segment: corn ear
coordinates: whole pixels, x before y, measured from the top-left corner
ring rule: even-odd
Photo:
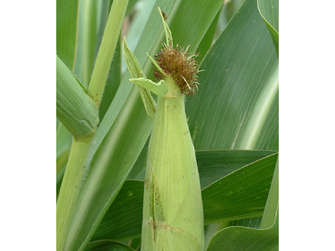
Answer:
[[[57,117],[73,136],[78,139],[87,136],[91,134],[95,131],[98,120],[98,109],[93,101],[84,91],[82,86],[78,83],[78,81],[58,56],[57,57]]]
[[[142,231],[142,243],[141,250],[204,250],[203,208],[201,194],[200,183],[194,148],[187,123],[185,112],[184,97],[178,89],[172,79],[169,76],[166,80],[170,92],[163,98],[159,96],[157,110],[150,142],[147,162],[144,195],[144,201]]]
[[[124,55],[129,71],[133,78],[131,81],[139,88],[147,89],[151,97],[150,90],[158,95],[158,103],[155,110],[154,125],[150,140],[147,162],[144,194],[141,251],[167,251],[184,250],[201,251],[205,249],[204,236],[204,230],[203,207],[201,195],[200,182],[194,148],[187,123],[185,111],[185,95],[194,93],[197,83],[197,75],[199,71],[194,56],[187,56],[187,50],[178,50],[178,46],[173,49],[172,35],[160,9],[158,8],[163,22],[166,38],[166,43],[163,50],[153,58],[148,55],[156,69],[154,76],[161,81],[156,83],[146,78],[137,60],[124,42]],[[146,107],[146,100],[142,98]]]

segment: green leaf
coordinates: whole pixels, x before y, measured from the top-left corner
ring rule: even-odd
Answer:
[[[227,226],[242,226],[246,227],[259,229],[261,224],[262,216],[258,217],[248,218],[242,219],[231,221],[230,220],[227,224]]]
[[[72,136],[71,134],[59,120],[57,118],[57,135],[56,142],[57,146],[56,148],[57,154],[57,158],[56,163],[57,169],[56,174],[57,172],[56,181],[56,197],[58,197],[58,195],[60,188],[63,176],[66,166],[68,159],[69,154],[72,141]]]
[[[128,1],[129,0],[114,0],[110,11],[104,33],[99,49],[96,59],[89,85],[88,89],[88,93],[93,99],[95,103],[99,106],[101,101],[106,82],[118,40],[120,33]]]
[[[278,60],[269,34],[265,24],[258,12],[255,0],[248,0],[242,6],[207,54],[199,67],[205,71],[199,74],[200,90],[193,98],[186,103],[186,113],[189,118],[189,124],[190,130],[196,150],[209,149],[256,149],[277,150],[278,132]],[[269,122],[271,119],[271,127]]]
[[[67,130],[61,122],[57,119],[57,140],[56,145],[57,158],[58,158],[64,154],[64,152],[70,151],[69,150],[71,146],[72,138],[72,137],[71,133]]]
[[[268,251],[274,251],[278,250],[278,190],[278,160],[275,171],[273,177],[272,182],[261,223],[261,229],[256,229],[244,227],[229,227],[224,229],[219,232],[212,238],[210,242],[207,250],[219,250],[217,251],[226,250],[232,251],[245,250]]]
[[[278,177],[278,160],[272,182],[261,223],[261,229],[256,229],[244,227],[229,227],[224,229],[219,232],[212,238],[210,242],[207,250],[219,250],[217,251],[225,250],[234,251],[245,250],[268,251],[277,251],[278,249]]]
[[[260,229],[256,229],[247,227],[229,227],[217,233],[211,240],[207,250],[256,250],[260,251],[273,250],[273,251],[278,250],[278,201],[279,197],[278,194],[279,190],[278,183],[278,159],[277,162],[274,173],[269,193],[260,226]]]
[[[275,153],[274,151],[254,150],[200,150],[196,152],[196,157],[199,171],[201,186],[202,189],[219,179],[240,168],[252,162],[269,155]],[[146,146],[139,157],[141,159],[136,162],[136,170],[134,170],[135,166],[130,174],[127,179],[145,180],[145,172],[146,156],[148,149]]]
[[[126,39],[124,38],[123,48],[123,52],[125,60],[128,70],[130,74],[133,78],[140,78],[138,77],[146,78],[146,77],[140,64],[137,58],[136,57],[128,47]]]
[[[190,52],[194,52],[199,45],[202,39],[205,35],[208,29],[212,23],[217,13],[223,5],[224,1],[222,0],[202,1],[204,0],[195,0],[193,1],[186,1],[185,4],[181,4],[177,11],[172,13],[167,12],[168,18],[167,17],[168,24],[170,16],[174,17],[172,22],[169,25],[173,35],[174,44],[178,44],[180,46],[186,48],[188,44]]]
[[[126,39],[124,39],[123,48],[123,53],[128,69],[129,72],[133,79],[146,79],[146,77],[144,73],[140,64],[135,56],[131,51],[127,45]],[[141,98],[143,102],[143,104],[149,117],[150,117],[153,121],[155,117],[156,107],[157,106],[155,101],[151,95],[150,91],[145,88],[141,85],[139,85],[135,83],[140,93]]]
[[[261,230],[243,227],[229,227],[222,230],[215,235],[211,240],[207,249],[207,251],[242,251],[278,251],[278,233],[273,229],[269,229]]]
[[[219,19],[217,27],[217,31],[220,35],[227,25],[237,12],[241,6],[246,1],[244,0],[235,0],[231,1],[226,1],[224,6],[222,8]]]
[[[98,240],[100,241],[95,241],[88,243],[87,248],[86,246],[85,251],[135,251],[134,249],[124,244],[110,240]]]
[[[142,34],[148,33],[147,32],[143,33],[146,27],[146,24],[151,17],[151,13],[153,13],[153,7],[156,3],[156,0],[148,0],[150,1],[145,1],[138,5],[137,12],[133,17],[134,18],[131,25],[130,25],[128,33],[126,34],[127,42],[128,45],[131,51],[135,51],[136,48],[141,38]],[[125,63],[123,56],[122,59],[122,73],[126,73],[127,67]],[[155,37],[151,37],[150,35],[150,39],[155,39]],[[171,1],[168,1],[167,4],[171,4]],[[158,28],[156,27],[155,26],[154,30]],[[135,55],[138,56],[138,54]]]
[[[97,28],[98,16],[97,18],[98,1],[82,0],[80,2],[79,22],[78,41],[78,51],[77,49],[78,56],[76,60],[76,64],[79,64],[81,68],[80,73],[80,77],[81,81],[85,87],[88,87],[89,85],[94,63],[96,46],[97,36],[98,32]]]
[[[137,85],[141,86],[157,95],[164,98],[168,91],[168,87],[165,82],[164,80],[159,81],[158,83],[154,82],[149,79],[143,78],[132,78],[134,79],[130,79],[130,81]]]
[[[265,151],[253,150],[249,151],[243,150],[211,150],[209,151],[204,150],[200,151],[196,151],[196,155],[200,177],[201,187],[203,189],[219,179],[224,177],[242,167],[276,152],[272,151]]]
[[[115,240],[120,240],[129,238],[134,237],[139,237],[141,232],[142,218],[143,209],[143,205],[144,181],[126,180],[123,186],[118,195],[107,212],[102,221],[91,240],[97,240],[101,239],[112,238]]]
[[[269,194],[264,211],[264,213],[262,217],[262,221],[260,227],[262,229],[264,229],[272,227],[275,221],[278,216],[279,198],[279,175],[278,160],[277,163],[270,189]]]
[[[70,131],[73,136],[77,138],[81,138],[86,136],[92,133],[96,128],[98,121],[98,111],[96,106],[90,97],[84,92],[71,72],[61,60],[57,55],[57,116],[64,126]]]
[[[99,109],[99,116],[101,122],[110,105],[112,101],[115,96],[118,89],[120,85],[121,79],[121,39],[119,38],[116,49],[114,54],[113,59],[108,75],[107,81],[105,87],[104,94],[102,97],[101,103]]]
[[[197,49],[197,53],[200,55],[195,59],[199,62],[201,62],[201,61],[207,52],[210,48],[212,44],[216,30],[216,25],[217,27],[219,16],[220,16],[221,8],[216,15],[215,17],[202,40]]]
[[[261,215],[263,211],[267,195],[270,185],[277,155],[267,151],[204,151],[202,152],[197,152],[197,159],[200,154],[200,160],[198,164],[201,183],[204,176],[206,183],[217,181],[203,190],[203,196],[205,212],[205,223],[218,222],[223,219],[238,218],[244,218],[250,215]],[[96,240],[106,238],[111,238],[120,240],[140,236],[142,220],[142,213],[144,181],[127,180],[113,203],[107,212],[100,225],[91,240]],[[224,197],[216,195],[217,200],[215,204],[216,208],[211,208],[214,199],[209,196],[209,193],[214,193],[219,190],[222,195],[229,194]],[[224,161],[224,157],[230,160],[231,165]],[[235,204],[229,207],[231,198]],[[264,158],[258,159],[257,158],[268,155]],[[241,168],[242,163],[247,164]],[[225,212],[227,207],[229,211]],[[228,174],[229,170],[233,171]],[[214,173],[210,174],[211,170]],[[257,194],[257,197],[252,195]],[[255,210],[251,206],[256,208]]]
[[[96,39],[95,56],[97,55],[102,39],[103,35],[106,25],[111,6],[113,1],[111,0],[98,0],[97,3],[97,15],[96,13],[97,19],[97,32]],[[127,9],[126,13],[128,11],[129,5],[129,1],[128,3]]]
[[[135,6],[138,1],[139,0],[129,0],[128,6],[127,8],[126,15],[132,14],[131,13],[133,10]]]
[[[79,0],[68,1],[66,0],[56,0],[57,26],[57,39],[56,43],[57,49],[57,54],[71,71],[73,70],[74,66],[75,56],[76,52],[78,16]]]
[[[278,0],[257,0],[257,3],[259,12],[263,19],[269,31],[278,56],[279,38],[279,4]]]
[[[155,60],[147,53],[146,53],[149,58],[156,69],[158,69],[163,75],[167,76],[163,70]]]
[[[230,220],[262,216],[269,191],[278,155],[277,153],[276,153],[248,165],[217,181],[203,190],[202,193],[204,208],[205,224],[208,224],[225,220]]]
[[[173,48],[173,39],[171,31],[168,25],[165,21],[165,18],[164,18],[162,10],[158,6],[158,10],[162,20],[165,33],[166,43],[167,46],[172,46]]]
[[[150,138],[149,138],[143,148],[141,152],[133,166],[127,178],[129,180],[135,179],[136,180],[145,180],[146,164],[147,159],[148,149]]]

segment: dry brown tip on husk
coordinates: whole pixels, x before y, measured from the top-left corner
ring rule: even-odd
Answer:
[[[179,49],[178,45],[174,48],[169,45],[163,44],[163,49],[155,56],[155,60],[167,75],[170,75],[180,89],[182,94],[189,95],[193,95],[197,92],[199,83],[197,73],[201,71],[199,71],[198,62],[194,58],[198,56],[197,54],[191,54],[187,51],[189,46],[185,49]],[[159,80],[164,79],[165,76],[158,70],[156,69],[153,76]]]

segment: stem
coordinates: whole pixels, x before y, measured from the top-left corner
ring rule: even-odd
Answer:
[[[65,250],[65,246],[75,211],[74,211],[88,172],[87,162],[87,158],[91,143],[96,131],[96,126],[92,133],[83,138],[78,138],[74,137],[68,162],[62,183],[57,203],[57,250],[61,251]],[[88,91],[89,96],[92,98],[96,106],[99,107],[110,67],[121,28],[128,1],[129,0],[114,0],[109,15],[106,26],[93,71]]]
[[[109,70],[113,57],[118,39],[120,32],[128,1],[129,0],[114,0],[111,9],[107,22],[105,30],[99,50],[96,60],[88,90],[88,94],[92,97],[93,100],[97,105],[99,107],[104,89],[108,75]]]
[[[59,195],[57,203],[57,250],[64,250],[65,243],[67,238],[68,234],[70,228],[75,206],[80,194],[81,184],[84,176],[87,171],[86,166],[86,162],[87,154],[89,150],[91,141],[93,138],[95,133],[92,134],[84,138],[79,139],[73,138],[70,154]]]

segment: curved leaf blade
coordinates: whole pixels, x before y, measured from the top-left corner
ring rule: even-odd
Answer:
[[[215,235],[211,240],[207,249],[207,251],[263,251],[274,251],[278,250],[278,235],[277,231],[273,229],[269,229],[261,230],[244,227],[229,227],[222,230]]]
[[[257,3],[259,12],[263,19],[269,31],[273,41],[277,54],[278,56],[279,42],[279,4],[278,0],[257,0]]]
[[[279,175],[278,160],[277,163],[274,174],[269,193],[262,218],[261,224],[259,228],[264,229],[272,227],[275,222],[277,217],[278,217],[279,201]]]
[[[260,229],[257,229],[245,227],[229,227],[222,230],[213,236],[210,242],[207,250],[246,250],[269,251],[274,251],[278,250],[278,200],[279,196],[278,194],[279,190],[278,183],[278,159],[272,181],[271,186],[260,225]]]
[[[202,151],[196,151],[196,155],[200,177],[201,187],[203,189],[220,179],[241,168],[247,165],[260,159],[275,153],[274,151],[244,150],[212,150],[208,151],[204,150]]]
[[[134,251],[134,249],[124,244],[110,240],[101,240],[97,241],[89,242],[85,249],[85,251]]]
[[[217,181],[202,191],[203,202],[204,206],[205,224],[213,223],[225,220],[232,220],[262,216],[269,191],[278,155],[277,153],[276,153],[248,165]]]
[[[278,127],[267,127],[268,131],[263,130],[269,119],[275,115],[275,121],[278,121],[277,109],[278,83],[278,60],[269,34],[265,24],[258,12],[255,0],[248,0],[242,6],[207,54],[200,65],[200,69],[205,69],[199,75],[200,89],[193,99],[186,101],[186,113],[189,118],[189,124],[190,130],[196,150],[221,149],[255,149],[259,144],[260,137],[272,134],[271,138],[262,139],[262,149],[275,150],[279,147],[269,148],[278,137]]]

